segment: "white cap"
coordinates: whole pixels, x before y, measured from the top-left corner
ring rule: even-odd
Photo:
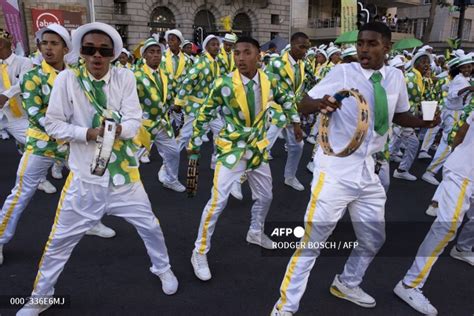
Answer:
[[[349,46],[345,49],[342,52],[342,56],[340,57],[344,58],[345,57],[357,55],[357,52],[356,47],[351,45],[352,46]]]
[[[338,52],[340,53],[342,51],[336,46],[331,46],[326,50],[328,58],[332,56],[334,54]]]
[[[71,38],[68,31],[62,26],[58,24],[54,23],[55,24],[50,24],[47,26],[39,30],[35,33],[35,37],[40,41],[42,40],[42,36],[45,31],[51,31],[59,35],[64,41],[66,45],[71,52],[72,48]]]
[[[81,43],[83,36],[90,31],[97,30],[103,31],[105,33],[110,36],[113,42],[114,59],[117,59],[120,55],[122,51],[123,45],[122,39],[120,35],[115,28],[107,24],[99,22],[95,22],[91,23],[85,24],[75,30],[72,35],[72,41],[73,51],[78,55],[80,55]]]
[[[406,66],[405,65],[405,63],[401,55],[398,55],[394,57],[389,61],[389,66],[397,68]]]
[[[207,36],[203,42],[202,49],[206,51],[207,51],[206,47],[210,40],[211,41],[213,39],[217,39],[219,42],[220,44],[220,38],[218,36],[211,34]]]
[[[171,34],[177,36],[180,40],[181,44],[182,43],[185,41],[183,36],[181,32],[180,31],[176,29],[172,29],[165,32],[165,36],[164,37],[167,42],[168,42],[168,36]]]
[[[227,33],[224,38],[223,41],[233,43],[235,44],[237,40],[237,38],[236,34],[232,33]]]

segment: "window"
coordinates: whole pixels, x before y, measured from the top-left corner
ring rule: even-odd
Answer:
[[[271,24],[275,25],[279,25],[280,23],[280,19],[279,15],[275,14],[272,14],[271,17]]]
[[[422,19],[414,19],[413,22],[413,32],[416,38],[420,39],[423,37],[428,21],[427,17]]]
[[[126,1],[122,0],[114,0],[114,14],[123,15],[127,14],[126,13]]]
[[[424,4],[431,4],[431,0],[424,0]]]
[[[471,19],[465,19],[463,25],[463,30],[462,39],[465,40],[470,40],[470,33],[471,29],[472,21]],[[459,18],[454,18],[452,19],[451,28],[451,37],[456,38],[457,38],[458,32]]]
[[[128,34],[128,25],[117,24],[115,27],[117,31],[120,35],[124,44],[124,46],[126,46]]]
[[[271,35],[270,40],[272,40],[276,37],[280,35],[279,34],[278,32],[271,32]]]

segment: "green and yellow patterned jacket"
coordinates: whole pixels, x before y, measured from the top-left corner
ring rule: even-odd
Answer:
[[[417,69],[413,68],[412,70],[406,73],[405,78],[406,83],[410,106],[410,112],[415,115],[419,114],[421,110],[421,101],[425,100],[425,84],[423,78],[421,74]]]
[[[163,57],[160,67],[164,70],[169,74],[170,74],[175,82],[176,86],[179,86],[183,81],[189,71],[193,67],[193,60],[181,51],[176,58],[169,48],[164,52]],[[176,60],[176,69],[174,69],[173,64],[173,58],[177,59]]]
[[[46,133],[44,127],[45,114],[49,103],[50,94],[57,74],[54,68],[48,64],[43,60],[41,64],[35,67],[24,75],[21,85],[23,104],[28,116],[29,126],[27,130],[26,149],[36,155],[58,159],[66,159],[68,152],[68,145],[63,142],[59,142],[49,137]]]
[[[237,70],[228,75],[218,78],[212,90],[194,123],[194,129],[193,136],[188,146],[189,150],[198,150],[203,143],[202,136],[206,133],[208,124],[220,112],[225,121],[225,125],[216,141],[217,149],[217,160],[228,168],[232,168],[244,157],[247,161],[247,169],[255,169],[268,159],[268,153],[266,149],[269,143],[266,133],[271,119],[287,120],[280,105],[287,108],[293,107],[294,97],[285,93],[280,87],[275,77],[258,69],[261,92],[261,111],[255,114],[255,119],[251,122],[251,113],[247,101],[246,92],[239,71]]]
[[[223,47],[221,47],[221,51],[217,57],[218,65],[219,63],[220,71],[221,75],[224,75],[230,73],[236,69],[234,58],[234,54],[232,50],[230,54],[229,54],[225,51]]]

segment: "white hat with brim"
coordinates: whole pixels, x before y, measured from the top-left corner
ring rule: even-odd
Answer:
[[[355,47],[354,46],[350,46],[344,50],[341,55],[342,58],[346,57],[353,56],[357,55],[357,51]]]
[[[91,31],[98,30],[103,32],[107,34],[111,38],[113,42],[114,60],[118,58],[122,52],[123,44],[122,39],[120,35],[115,28],[107,24],[99,22],[93,22],[81,26],[74,31],[72,35],[72,41],[73,49],[79,56],[80,54],[81,44],[83,36],[87,33]]]
[[[208,35],[203,42],[202,49],[206,51],[207,51],[206,47],[209,42],[213,39],[217,39],[219,42],[220,44],[220,40],[218,36],[214,35],[210,34],[212,35]]]
[[[168,39],[169,35],[174,35],[178,37],[181,43],[184,43],[185,40],[182,34],[179,30],[175,29],[173,29],[165,32],[165,36],[164,37],[167,42],[168,42],[169,38]]]
[[[192,44],[192,42],[188,40],[183,40],[185,41],[181,43],[180,47],[182,48],[187,45],[190,44]]]
[[[237,36],[235,34],[231,33],[227,33],[223,39],[223,41],[231,43],[234,43],[235,44],[237,40]]]
[[[464,65],[473,63],[473,61],[472,56],[468,55],[464,55],[466,56],[463,56],[459,58],[459,63],[455,66],[460,67]]]
[[[450,69],[458,65],[459,61],[459,57],[455,57],[451,59],[450,59],[446,64],[449,69]]]
[[[39,30],[35,33],[35,37],[40,41],[42,40],[42,35],[43,37],[44,32],[49,31],[53,32],[60,36],[64,41],[66,45],[71,52],[72,48],[71,38],[68,31],[62,26],[58,24],[54,23],[56,24],[50,24],[47,26]]]
[[[160,43],[154,38],[153,37],[146,40],[143,45],[140,49],[140,54],[143,58],[143,55],[147,48],[151,47],[152,46],[159,46],[161,50],[162,54],[166,50],[164,45]]]
[[[331,46],[326,50],[328,58],[332,56],[334,54],[339,52],[340,54],[341,52],[341,51],[338,47],[334,46]]]
[[[123,48],[122,49],[121,53],[125,53],[129,58],[131,55],[131,54],[127,49]]]
[[[426,50],[420,50],[420,51],[416,53],[412,60],[411,61],[413,67],[415,63],[419,58],[421,58],[425,56],[429,58],[431,64],[432,60],[432,57],[430,53],[425,51]]]
[[[317,49],[316,52],[316,54],[320,54],[324,56],[327,60],[328,58],[328,56],[325,50],[323,49]]]
[[[403,67],[405,66],[405,62],[404,61],[399,54],[389,61],[389,66],[397,68],[404,66]]]

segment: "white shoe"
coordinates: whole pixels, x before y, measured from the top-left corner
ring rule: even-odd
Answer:
[[[428,208],[425,213],[430,216],[436,217],[437,216],[438,208],[439,207],[433,207],[430,203],[430,206]]]
[[[171,183],[164,182],[163,185],[164,187],[172,190],[178,192],[182,192],[186,191],[186,187],[181,184],[177,179],[176,181],[175,181]]]
[[[293,316],[293,314],[292,312],[284,311],[279,311],[276,306],[276,304],[273,308],[272,312],[271,312],[270,316]]]
[[[238,181],[234,181],[231,188],[231,192],[230,192],[233,197],[239,200],[242,200],[243,198],[242,190],[241,187],[241,183]]]
[[[440,182],[436,179],[434,174],[431,172],[427,171],[423,174],[422,179],[422,180],[436,186],[440,184]]]
[[[39,190],[43,191],[48,194],[53,194],[57,192],[56,188],[47,180],[46,179],[40,183],[38,187],[38,191]]]
[[[419,156],[418,154],[418,159],[431,159],[432,157],[433,156],[429,155],[429,153],[425,151],[420,151]]]
[[[249,243],[255,244],[261,246],[261,247],[267,249],[272,250],[274,249],[273,244],[273,242],[267,235],[260,231],[257,231],[249,230],[246,237],[246,241]]]
[[[403,285],[402,281],[400,281],[393,290],[395,294],[413,308],[419,312],[425,315],[437,315],[438,312],[434,306],[432,306],[428,299],[424,296],[421,290],[417,288],[407,288]]]
[[[170,269],[165,272],[157,276],[161,279],[162,284],[162,288],[163,292],[167,295],[172,295],[176,293],[178,288],[178,281],[171,269]]]
[[[451,249],[450,253],[451,257],[452,257],[459,260],[464,261],[468,263],[473,266],[474,266],[474,252],[472,251],[459,251],[455,246]]]
[[[193,250],[191,261],[194,271],[195,274],[197,278],[203,281],[207,281],[211,279],[211,273],[208,264],[207,259],[207,255],[205,254],[200,254],[197,252]]]
[[[402,160],[402,158],[398,156],[391,156],[390,159],[390,161],[397,163],[400,163]]]
[[[51,175],[54,179],[58,179],[58,180],[63,178],[62,172],[62,168],[63,168],[62,164],[57,164],[55,163],[51,169]]]
[[[316,145],[316,138],[312,135],[310,135],[306,140],[307,142],[314,145],[315,143]]]
[[[330,288],[330,293],[336,297],[350,301],[362,307],[368,308],[372,308],[376,306],[376,302],[375,299],[366,293],[358,286],[354,288],[349,288],[342,283],[341,283],[339,279],[339,275],[336,275],[332,284]]]
[[[140,162],[144,164],[147,164],[151,162],[149,156],[149,154],[147,153],[145,154],[143,154],[140,159]]]
[[[16,316],[37,316],[41,313],[48,309],[52,305],[50,304],[46,304],[42,305],[30,303],[26,303],[16,314]]]
[[[313,173],[314,171],[314,162],[312,161],[310,161],[307,165],[306,167],[309,172]]]
[[[159,182],[164,183],[165,181],[166,173],[165,166],[163,163],[159,170],[158,174],[158,178]]]
[[[203,142],[209,142],[209,138],[208,138],[207,134],[208,133],[204,134],[201,138]]]
[[[405,171],[401,172],[396,169],[393,174],[394,179],[395,178],[402,179],[410,181],[416,181],[417,179],[417,177],[411,174],[407,171]]]
[[[293,178],[286,178],[284,182],[287,185],[298,191],[304,191],[304,187],[299,181],[296,177],[291,177]]]
[[[0,135],[3,140],[6,140],[10,138],[9,134],[4,130],[2,130],[4,129],[0,130]]]
[[[95,226],[86,232],[86,235],[102,237],[103,238],[111,238],[115,236],[116,234],[116,232],[112,229],[106,226],[100,221],[95,225]]]
[[[3,253],[3,244],[0,244],[0,265],[2,265],[4,260]]]

